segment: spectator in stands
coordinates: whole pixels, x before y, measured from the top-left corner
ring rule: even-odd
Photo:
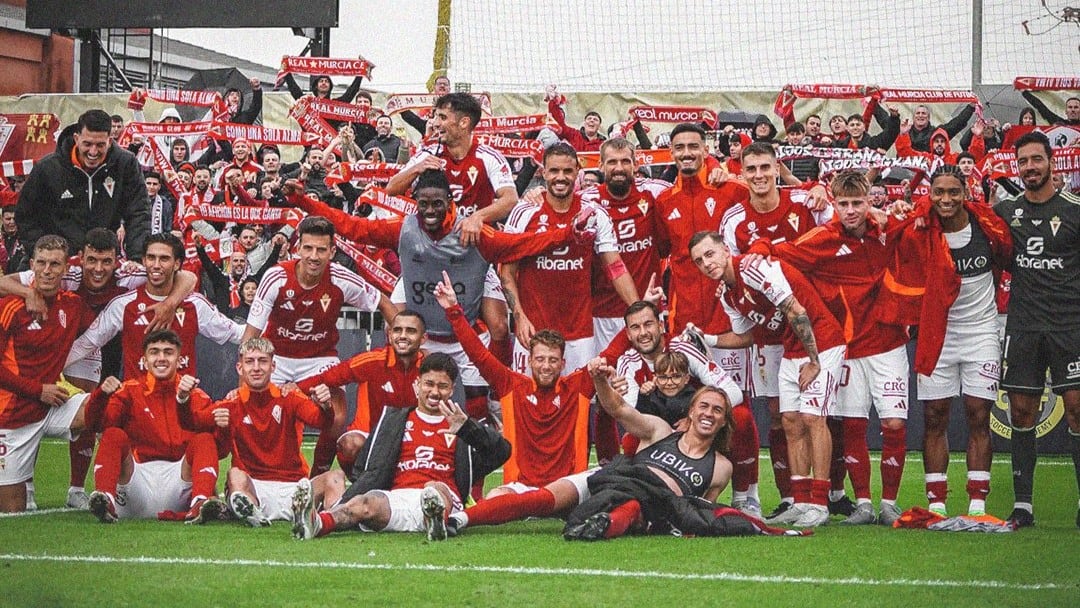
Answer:
[[[74,250],[82,250],[87,230],[97,226],[117,231],[122,223],[125,228],[124,249],[129,258],[141,258],[145,240],[149,232],[148,199],[142,174],[135,156],[115,144],[109,137],[112,122],[109,115],[100,109],[93,109],[81,115],[72,134],[61,139],[57,151],[44,157],[35,164],[21,192],[16,208],[16,219],[19,237],[25,247],[32,250],[33,244],[41,235],[56,234],[65,238]]]
[[[985,122],[982,135],[984,147],[986,151],[998,150],[1003,148],[1003,133],[1000,122],[996,118],[995,119]],[[961,137],[960,142],[961,149],[968,152],[972,144],[974,128],[967,130]]]
[[[286,172],[283,177],[286,181],[294,178],[304,183],[305,191],[312,192],[321,199],[329,194],[329,188],[325,185],[326,170],[323,164],[324,156],[324,151],[316,147],[310,147],[304,157],[294,171]]]
[[[329,75],[315,75],[310,77],[310,88],[308,92],[318,98],[330,99],[333,91],[333,82]],[[333,99],[347,103],[352,102],[360,90],[362,77],[357,76],[342,95]],[[286,74],[284,81],[292,97],[298,100],[306,94],[298,85],[292,74]]]
[[[125,125],[124,118],[117,114],[115,114],[110,117],[111,121],[110,134],[110,139],[114,141],[118,140],[124,129]]]
[[[373,139],[377,136],[377,127],[371,123],[370,118],[372,111],[373,100],[371,94],[366,91],[359,91],[355,99],[355,105],[362,110],[365,120],[356,122],[350,123],[354,138],[354,142],[358,147],[362,149]],[[330,121],[330,125],[340,129],[344,127],[344,123],[339,124],[335,121]]]
[[[189,162],[190,156],[190,150],[187,141],[181,138],[175,138],[171,144],[170,163],[174,169],[185,163]]]
[[[330,142],[324,151],[324,155],[333,153],[335,149],[340,152],[340,157],[343,162],[356,162],[366,159],[365,151],[357,143],[355,137],[355,132],[350,124],[344,124],[340,129],[337,136]]]
[[[831,139],[834,143],[839,139],[847,135],[847,119],[841,115],[833,115],[829,121],[829,126],[831,135]]]
[[[580,129],[575,129],[567,125],[564,108],[565,97],[556,93],[554,85],[550,85],[547,91],[546,97],[549,113],[558,125],[556,133],[576,150],[580,152],[585,151],[594,152],[598,151],[605,138],[601,132],[602,118],[599,113],[591,110],[585,114],[584,120]]]
[[[431,135],[429,124],[430,119],[434,114],[434,107],[433,109],[423,112],[423,117],[410,110],[406,110],[401,114],[401,118],[410,126],[420,134],[421,138],[426,139]],[[444,75],[440,75],[434,80],[432,92],[436,99],[450,93],[451,91],[451,83],[448,77]]]
[[[176,203],[166,190],[162,192],[162,177],[159,173],[152,171],[145,174],[144,179],[150,206],[150,234],[155,234],[171,231],[175,222]]]
[[[975,112],[976,104],[967,104],[959,114],[944,124],[937,126],[930,124],[930,113],[928,107],[920,104],[916,107],[913,115],[912,126],[908,132],[911,142],[911,148],[917,151],[926,152],[931,152],[931,135],[939,128],[946,132],[950,140],[955,137],[964,129]]]
[[[376,135],[362,148],[365,153],[375,148],[379,149],[385,162],[396,163],[404,162],[407,158],[407,147],[402,145],[401,139],[392,133],[392,119],[383,113],[376,121],[375,127]]]
[[[870,186],[868,193],[870,205],[878,209],[884,209],[889,205],[888,192],[884,184],[879,182],[876,182]]]
[[[3,205],[0,209],[0,218],[2,222],[0,226],[0,261],[0,271],[7,274],[17,271],[23,264],[26,252],[18,237],[15,219],[15,197],[6,197],[3,201]]]
[[[874,116],[883,130],[876,135],[867,135],[865,123],[861,114],[852,114],[846,120],[847,134],[834,142],[833,147],[859,149],[868,148],[881,151],[885,151],[892,147],[900,133],[900,123],[899,112],[895,107],[890,107],[887,112],[887,116],[883,118],[877,111]]]
[[[1067,99],[1065,104],[1066,112],[1064,118],[1051,110],[1032,92],[1027,90],[1021,92],[1022,95],[1031,105],[1046,121],[1052,125],[1059,125],[1080,126],[1080,97],[1071,97]]]
[[[246,323],[248,314],[259,284],[259,280],[253,277],[246,277],[240,283],[239,291],[240,297],[240,303],[236,306],[229,309],[226,314],[232,319],[239,323]]]
[[[811,157],[790,159],[782,162],[794,177],[801,181],[818,180],[820,169],[818,159]],[[785,143],[791,146],[802,146],[808,139],[805,127],[799,122],[794,122],[786,128]]]
[[[1034,110],[1030,107],[1026,107],[1021,110],[1016,124],[1005,123],[1002,128],[1004,138],[1001,148],[1006,149],[1012,149],[1016,139],[1032,130],[1036,124],[1036,115]]]
[[[218,182],[220,188],[225,182],[225,177],[231,168],[240,169],[242,179],[245,185],[254,186],[257,182],[258,177],[263,171],[263,167],[256,163],[252,155],[250,142],[246,139],[241,137],[231,141],[232,161],[226,164],[220,175]]]
[[[751,137],[753,141],[764,141],[770,143],[775,143],[775,137],[778,132],[776,128],[766,115],[760,114],[755,119]]]
[[[831,145],[832,138],[821,132],[822,120],[820,116],[816,114],[812,114],[806,118],[806,141],[804,145],[825,146]]]
[[[243,124],[254,124],[261,114],[262,108],[262,91],[260,79],[252,78],[249,82],[251,86],[252,94],[251,106],[247,110],[243,110],[244,102],[243,92],[236,88],[229,88],[225,91],[224,100],[230,114],[229,122]]]
[[[281,168],[280,154],[276,148],[267,148],[265,145],[261,150],[261,165],[263,170],[260,176],[263,180],[268,179],[281,181],[281,176],[280,172]]]

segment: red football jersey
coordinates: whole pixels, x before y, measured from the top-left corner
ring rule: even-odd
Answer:
[[[178,377],[167,381],[158,381],[150,374],[142,373],[124,382],[119,389],[109,397],[101,421],[92,420],[88,410],[88,426],[100,430],[110,427],[122,428],[130,439],[133,456],[136,462],[144,462],[156,460],[177,461],[184,457],[188,442],[195,433],[189,413],[181,412],[176,400]],[[201,411],[211,406],[211,398],[199,388],[192,390],[187,406],[196,411]],[[204,426],[201,430],[210,430],[214,425]]]
[[[332,387],[339,387],[353,382],[357,383],[357,402],[355,416],[348,429],[369,432],[373,423],[378,420],[385,407],[409,407],[415,405],[416,397],[413,384],[419,377],[419,366],[423,359],[422,350],[409,368],[404,366],[391,347],[384,347],[359,354],[320,373],[297,383],[300,390],[307,394],[314,387],[324,383]]]
[[[522,259],[518,264],[517,281],[521,303],[526,315],[536,328],[547,328],[559,331],[567,341],[593,336],[593,304],[591,288],[595,254],[618,251],[610,218],[599,208],[595,214],[597,230],[596,239],[590,244],[573,242],[541,255]],[[522,203],[514,207],[507,221],[506,231],[511,233],[546,232],[553,228],[563,228],[569,225],[582,206],[581,198],[575,195],[569,209],[563,212],[556,212],[548,202],[545,194],[543,202],[539,204]]]
[[[194,414],[197,426],[213,421],[212,409],[223,407],[230,409],[229,428],[231,439],[233,464],[255,479],[266,481],[294,482],[308,475],[308,465],[301,452],[303,424],[318,428],[326,428],[333,420],[333,410],[324,410],[297,390],[284,397],[277,386],[271,385],[265,391],[254,393],[244,385],[239,388],[236,398],[215,403]]]
[[[430,416],[414,410],[407,417],[398,464],[391,485],[391,489],[423,488],[427,482],[444,482],[452,491],[456,486],[454,478],[455,452],[457,437],[449,432],[449,424],[443,416]]]
[[[88,330],[76,340],[71,349],[65,366],[82,359],[95,350],[103,346],[116,335],[122,332],[123,374],[125,379],[141,378],[144,374],[142,359],[145,329],[153,316],[146,310],[163,299],[149,295],[144,287],[118,295],[100,313]],[[228,342],[238,343],[245,327],[234,322],[215,308],[202,294],[194,293],[187,297],[176,311],[170,329],[178,334],[182,342],[179,369],[181,373],[196,373],[196,336],[200,334],[220,344]]]
[[[434,144],[426,146],[408,161],[406,169],[423,161],[428,156],[434,156],[446,162],[444,169],[451,186],[451,194],[460,215],[465,218],[477,211],[493,204],[496,192],[506,187],[516,188],[513,176],[508,163],[503,155],[491,147],[474,142],[468,153],[460,160],[453,159],[442,144]]]
[[[53,384],[58,381],[64,366],[63,353],[69,349],[76,338],[92,321],[93,313],[77,295],[61,290],[52,300],[47,302],[48,309],[44,320],[39,322],[27,312],[23,299],[17,296],[9,296],[0,300],[0,389],[0,429],[15,429],[44,419],[48,407],[39,401],[43,384]]]
[[[335,263],[328,265],[318,285],[308,290],[301,286],[297,277],[296,266],[299,260],[291,260],[273,267],[263,276],[246,322],[257,329],[272,342],[278,355],[291,358],[305,358],[335,356],[338,339],[337,320],[343,304],[348,304],[364,311],[373,311],[377,309],[380,294],[377,290],[354,273]]]
[[[660,259],[655,240],[656,224],[655,204],[656,196],[671,186],[667,182],[649,179],[636,179],[629,193],[622,201],[613,199],[604,183],[580,193],[583,202],[597,204],[608,212],[620,255],[640,294],[644,294],[653,272],[660,278]],[[605,271],[594,264],[592,281],[593,315],[599,318],[622,318],[628,305],[619,297]]]
[[[723,297],[723,303],[736,333],[745,333],[757,326],[763,326],[771,330],[782,330],[785,357],[793,359],[807,356],[804,345],[784,321],[784,315],[777,307],[792,295],[803,306],[811,323],[817,350],[821,352],[845,344],[843,332],[832,313],[824,304],[814,288],[799,271],[783,262],[763,261],[755,267],[737,270],[735,274],[736,285],[726,287]],[[731,260],[735,268],[740,269],[741,256],[737,256]]]

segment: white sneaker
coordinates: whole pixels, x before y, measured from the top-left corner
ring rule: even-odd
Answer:
[[[774,517],[766,520],[769,525],[794,525],[806,512],[810,505],[803,503],[794,503],[791,507]]]
[[[84,489],[69,488],[67,495],[66,506],[72,508],[79,510],[87,510],[89,507],[89,498]]]
[[[882,503],[880,507],[880,511],[878,519],[878,524],[892,527],[895,522],[900,519],[902,513],[897,505],[893,504]]]
[[[299,540],[307,540],[316,537],[321,530],[321,520],[314,504],[310,479],[303,478],[298,481],[292,500],[292,535]]]
[[[447,539],[447,531],[444,516],[447,509],[442,495],[435,487],[429,486],[423,489],[420,498],[426,532],[428,541],[441,541]]]
[[[804,513],[793,524],[793,526],[803,528],[811,528],[823,525],[828,522],[829,518],[828,507],[819,505],[808,505]]]
[[[258,505],[254,504],[248,496],[240,492],[233,492],[229,497],[229,508],[236,517],[252,527],[263,527],[270,526],[271,522]]]

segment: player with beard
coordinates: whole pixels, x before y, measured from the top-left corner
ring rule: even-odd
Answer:
[[[504,220],[518,201],[517,189],[507,160],[500,152],[486,145],[480,145],[474,141],[473,132],[481,117],[481,106],[475,97],[466,93],[449,93],[437,98],[431,123],[438,138],[438,142],[424,147],[408,161],[405,168],[387,183],[386,191],[394,196],[405,194],[424,171],[431,169],[444,171],[451,184],[452,199],[461,218],[461,237],[463,246],[473,245],[480,237],[482,227]],[[508,308],[497,276],[492,271],[488,276],[482,307],[482,317],[489,330],[493,349],[503,362],[509,362],[511,349],[508,322]]]
[[[324,387],[341,387],[354,382],[358,384],[355,415],[347,429],[337,440],[337,457],[343,471],[352,477],[356,458],[365,444],[373,423],[378,420],[384,407],[409,407],[415,398],[411,388],[418,375],[424,352],[420,349],[425,343],[425,322],[419,313],[406,309],[397,313],[386,327],[388,346],[361,353],[324,371],[295,383],[286,384],[282,389],[287,392],[297,387],[306,394]]]
[[[749,189],[749,201],[735,203],[724,213],[719,231],[732,256],[747,252],[753,239],[764,238],[775,244],[792,241],[831,218],[831,206],[817,212],[810,209],[811,198],[808,192],[795,189],[780,189],[777,185],[778,166],[775,151],[770,144],[755,142],[743,150],[742,177]],[[754,384],[755,396],[766,397],[770,415],[769,446],[775,481],[781,497],[781,503],[769,517],[781,514],[792,503],[786,441],[779,409],[780,404],[779,371],[784,352],[784,335],[787,324],[777,310],[777,316],[768,323],[759,325],[754,329],[757,360]]]
[[[1014,507],[1009,520],[1016,527],[1034,526],[1035,521],[1032,505],[1033,479],[1036,461],[1036,426],[1048,367],[1051,389],[1065,401],[1069,446],[1080,487],[1080,198],[1064,190],[1056,191],[1050,177],[1053,164],[1052,149],[1046,136],[1040,132],[1032,132],[1017,139],[1015,150],[1019,173],[1026,191],[996,205],[993,210],[1010,225],[1013,243],[1012,285],[1005,336],[1004,357],[1005,368],[1001,385],[1008,393],[1010,406]],[[1080,527],[1079,509],[1076,523]]]
[[[663,181],[635,177],[636,166],[634,145],[623,137],[607,139],[600,147],[600,159],[603,182],[580,193],[583,203],[597,204],[605,210],[611,219],[620,255],[638,291],[643,294],[651,276],[660,272],[660,259],[655,243],[656,222],[655,209],[656,197],[671,185]],[[593,329],[598,351],[608,344],[624,325],[622,314],[625,310],[626,304],[609,281],[600,275],[600,268],[594,268],[592,280],[593,314]]]

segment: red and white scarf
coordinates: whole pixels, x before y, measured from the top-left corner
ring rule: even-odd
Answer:
[[[359,275],[381,291],[387,294],[392,293],[397,281],[398,277],[369,257],[351,243],[339,236],[335,236],[335,242],[338,248],[351,257],[356,262]]]
[[[363,108],[352,103],[348,103],[331,99],[325,99],[310,97],[308,102],[313,111],[321,118],[339,121],[368,124],[372,121],[367,111]]]
[[[318,115],[310,105],[310,98],[304,97],[296,102],[289,111],[289,115],[298,122],[304,132],[315,134],[325,146],[337,135],[337,131]]]
[[[391,115],[410,110],[416,111],[430,109],[440,96],[435,94],[421,93],[423,94],[396,94],[388,97],[385,108],[386,114]],[[490,116],[492,113],[490,96],[486,93],[472,94],[480,102],[482,113]]]
[[[475,133],[484,134],[522,133],[541,130],[546,127],[557,126],[546,114],[534,114],[530,115],[508,116],[495,116],[482,118],[474,130]]]
[[[542,162],[544,147],[542,142],[535,139],[513,138],[497,134],[480,134],[475,136],[476,144],[491,147],[507,157],[530,157],[538,164]]]
[[[342,76],[349,76],[365,78],[370,78],[371,71],[375,66],[368,60],[361,58],[337,58],[315,57],[283,56],[276,80],[276,87],[281,85],[286,75],[291,74]]]
[[[1014,79],[1014,89],[1024,91],[1047,91],[1070,90],[1080,90],[1080,77],[1046,77],[1025,76]]]
[[[402,217],[415,214],[418,210],[415,201],[407,197],[390,195],[383,189],[375,187],[367,188],[358,198],[357,203],[363,202],[379,208],[387,210],[397,215]]]
[[[715,127],[718,118],[714,111],[700,107],[668,106],[634,106],[629,109],[629,114],[634,118],[642,122],[673,123],[681,123],[685,122],[698,123],[703,122]]]
[[[220,93],[215,91],[172,89],[165,90],[159,89],[146,89],[131,92],[127,104],[128,108],[135,110],[142,110],[148,98],[158,102],[211,108],[213,118],[217,120],[227,120],[230,116],[229,110]]]

